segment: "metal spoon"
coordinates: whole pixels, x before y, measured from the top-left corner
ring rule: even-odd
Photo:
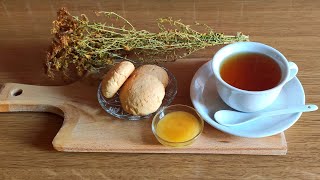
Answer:
[[[295,113],[300,112],[308,112],[317,110],[319,108],[315,105],[312,104],[308,105],[299,105],[290,107],[285,109],[277,110],[266,112],[248,113],[235,111],[229,110],[223,110],[217,111],[214,115],[215,120],[220,124],[226,126],[235,126],[260,119],[261,118],[265,118],[270,116],[274,116],[278,115]]]

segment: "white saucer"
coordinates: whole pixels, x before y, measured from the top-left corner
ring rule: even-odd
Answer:
[[[215,82],[211,66],[211,60],[200,67],[193,77],[190,88],[190,96],[193,104],[195,108],[206,122],[212,126],[222,131],[233,135],[245,137],[256,138],[269,136],[277,134],[284,131],[290,127],[298,120],[302,113],[296,113],[285,115],[280,115],[262,119],[258,121],[252,122],[247,123],[242,125],[230,127],[223,126],[217,123],[214,119],[214,113],[219,110],[226,109],[232,109],[225,104],[219,96],[216,89]],[[291,105],[301,105],[305,104],[305,96],[303,88],[299,80],[295,77],[284,86],[276,101],[271,105],[261,112],[266,111],[279,109],[288,107]]]

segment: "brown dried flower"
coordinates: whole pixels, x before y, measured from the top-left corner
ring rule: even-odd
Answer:
[[[47,54],[46,63],[47,72],[48,76],[54,78],[54,71],[61,71],[67,76],[71,65],[75,66],[80,77],[87,71],[96,71],[107,67],[114,64],[116,60],[128,60],[134,62],[144,62],[148,63],[157,62],[172,62],[179,58],[183,58],[194,52],[207,47],[222,44],[227,44],[240,41],[248,41],[249,37],[239,33],[235,36],[228,36],[213,31],[210,27],[203,25],[207,31],[206,33],[201,33],[184,24],[178,20],[174,20],[171,18],[160,18],[158,21],[159,33],[154,33],[143,30],[137,30],[131,23],[121,16],[113,12],[97,12],[96,16],[105,16],[110,22],[101,23],[97,22],[90,22],[87,17],[83,14],[79,17],[71,15],[65,8],[61,8],[57,14],[57,20],[53,21],[53,25],[52,34],[54,35],[50,49]],[[122,25],[115,26],[110,20],[117,20],[122,22]]]

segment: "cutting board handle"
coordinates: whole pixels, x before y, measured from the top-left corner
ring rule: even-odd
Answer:
[[[28,112],[48,112],[60,115],[65,118],[64,119],[62,126],[52,142],[53,146],[57,150],[62,151],[66,143],[67,145],[68,136],[78,121],[82,118],[88,121],[92,121],[92,117],[75,105],[78,100],[82,102],[86,102],[86,99],[79,99],[84,93],[79,92],[89,92],[84,88],[79,88],[77,84],[73,84],[65,86],[41,86],[29,85],[13,83],[5,83],[0,90],[0,112],[19,112],[23,111]],[[90,92],[88,93],[95,94]]]
[[[0,93],[0,112],[18,112],[22,111],[33,112],[49,112],[57,114],[63,116],[63,112],[61,109],[62,105],[60,100],[59,102],[59,97],[55,96],[59,92],[59,88],[52,86],[41,86],[29,85],[14,83],[7,83],[2,85]]]

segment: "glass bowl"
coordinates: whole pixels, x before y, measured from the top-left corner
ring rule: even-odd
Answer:
[[[204,121],[195,109],[191,107],[186,105],[176,104],[177,105],[173,105],[166,107],[165,107],[158,111],[155,115],[152,122],[152,131],[155,136],[160,143],[166,146],[177,147],[181,147],[186,146],[191,144],[199,137],[203,130],[204,125]],[[199,125],[199,131],[195,136],[190,139],[186,141],[180,142],[171,142],[161,138],[162,137],[159,137],[156,130],[157,128],[157,126],[161,119],[166,115],[172,112],[176,112],[177,111],[182,111],[187,112],[195,116],[198,121]]]
[[[101,88],[101,82],[100,82],[97,93],[97,97],[100,104],[103,109],[109,114],[113,116],[121,119],[130,120],[139,120],[143,119],[150,118],[154,113],[147,115],[143,116],[133,115],[128,113],[124,111],[121,105],[119,97],[119,92],[118,92],[111,98],[106,98],[102,95]],[[171,104],[177,93],[177,81],[173,74],[167,69],[163,67],[162,68],[168,73],[169,81],[167,86],[165,90],[165,95],[161,105],[157,111],[155,113],[159,110]]]

